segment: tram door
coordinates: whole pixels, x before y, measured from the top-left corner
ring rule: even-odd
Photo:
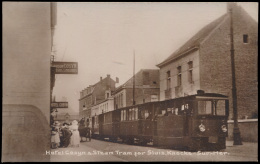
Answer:
[[[90,128],[94,129],[95,119],[95,117],[92,117],[92,127]]]
[[[183,123],[184,121],[184,136],[187,136],[191,133],[189,133],[190,131],[192,119],[192,105],[191,101],[186,101],[182,104],[181,109],[181,110],[185,111],[183,112],[184,116],[183,119],[184,117]]]

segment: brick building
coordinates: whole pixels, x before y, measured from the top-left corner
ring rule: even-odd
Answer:
[[[91,85],[85,89],[80,92],[79,107],[79,117],[82,118],[84,117],[88,119],[90,118],[91,118],[91,108],[96,105],[105,100],[107,95],[111,95],[111,92],[115,91],[115,84],[116,82],[112,79],[111,79],[110,75],[107,75],[107,77],[103,79],[102,78],[101,76],[100,81],[93,85]],[[90,120],[86,120],[88,121]]]
[[[227,13],[214,21],[203,28],[175,52],[161,63],[157,65],[160,69],[160,100],[184,96],[186,95],[195,94],[198,89],[204,90],[206,92],[213,92],[223,94],[229,96],[230,100],[230,119],[233,119],[232,94],[232,85],[231,62],[230,51],[231,47],[230,38],[230,16],[229,9],[232,8],[233,12],[233,25],[235,57],[236,84],[237,88],[237,97],[238,119],[249,118],[253,119],[258,117],[258,75],[257,77],[258,69],[258,23],[250,17],[246,11],[235,3],[228,3],[227,8]]]
[[[159,101],[159,70],[155,69],[143,69],[136,73],[135,76],[135,104],[141,104],[147,102],[155,101]],[[124,107],[133,105],[133,77],[132,77],[124,84],[118,87],[112,94],[114,98],[114,105],[116,109]]]

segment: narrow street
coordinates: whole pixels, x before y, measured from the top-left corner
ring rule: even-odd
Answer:
[[[71,161],[79,162],[102,161],[152,161],[258,161],[257,144],[244,142],[243,145],[238,146],[234,146],[232,141],[227,141],[227,146],[226,150],[207,152],[190,152],[178,150],[156,148],[151,146],[146,146],[128,145],[121,143],[114,143],[106,141],[102,141],[93,139],[91,142],[81,142],[80,147],[76,148],[71,147],[67,148],[52,149],[51,152],[46,152],[46,155],[51,155],[51,162],[73,162]]]

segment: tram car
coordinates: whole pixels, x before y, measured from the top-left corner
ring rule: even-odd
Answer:
[[[201,90],[198,94],[164,101],[152,102],[127,107],[119,109],[99,115],[99,138],[109,138],[110,141],[116,141],[120,138],[126,143],[132,144],[136,142],[141,145],[145,145],[149,142],[153,142],[153,146],[164,147],[179,148],[181,147],[191,151],[204,150],[218,150],[225,149],[226,139],[228,133],[227,124],[229,105],[228,97],[224,95],[213,93],[205,93]]]

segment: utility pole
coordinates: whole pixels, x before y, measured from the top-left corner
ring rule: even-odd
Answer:
[[[232,83],[232,91],[233,109],[234,126],[233,131],[233,138],[234,142],[233,145],[242,145],[242,144],[239,127],[238,126],[238,121],[237,104],[237,92],[236,85],[235,68],[235,63],[234,52],[235,52],[234,48],[233,31],[233,5],[230,5],[229,9],[230,15],[230,32],[231,50],[231,59]],[[232,1],[231,3],[233,3]]]
[[[133,59],[133,105],[135,105],[135,52],[134,50]]]

